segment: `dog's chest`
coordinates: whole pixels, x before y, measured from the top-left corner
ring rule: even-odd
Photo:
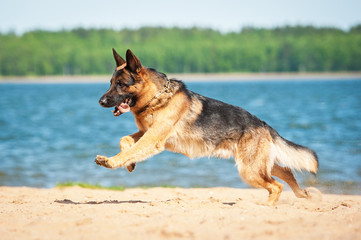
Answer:
[[[140,130],[144,131],[144,132],[148,130],[152,125],[154,120],[153,115],[154,114],[148,114],[146,115],[141,118],[136,118],[135,120],[137,125],[139,129]]]

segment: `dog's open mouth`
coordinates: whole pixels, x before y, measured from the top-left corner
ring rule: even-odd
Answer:
[[[117,117],[126,112],[129,112],[130,111],[130,107],[128,103],[123,102],[118,105],[114,107],[116,108],[113,111],[113,115]]]

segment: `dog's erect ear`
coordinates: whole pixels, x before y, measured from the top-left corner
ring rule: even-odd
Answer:
[[[126,53],[126,56],[127,66],[131,72],[135,73],[139,73],[142,67],[142,66],[139,59],[133,54],[131,50],[128,49]]]
[[[117,68],[118,67],[124,64],[125,63],[127,62],[116,52],[114,48],[112,48],[113,52],[114,59],[116,63]]]

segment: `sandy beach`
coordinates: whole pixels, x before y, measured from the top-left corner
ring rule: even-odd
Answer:
[[[0,187],[0,239],[173,239],[319,239],[361,239],[361,196],[316,194],[312,200],[298,199],[294,197],[292,192],[284,192],[281,196],[279,203],[274,207],[265,206],[267,195],[266,190],[252,189],[218,188],[154,188],[146,189],[136,188],[123,191],[97,190],[75,187],[44,189],[40,189],[24,187]]]

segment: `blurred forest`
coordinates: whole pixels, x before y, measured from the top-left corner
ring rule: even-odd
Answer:
[[[107,29],[85,29],[81,28],[54,32],[40,30],[27,32],[20,36],[13,33],[0,34],[0,76],[56,75],[107,74],[114,71],[115,65],[112,55],[113,46],[122,56],[129,47],[139,57],[144,66],[151,67],[165,73],[224,72],[310,72],[361,71],[361,25],[357,25],[346,31],[335,28],[318,28],[311,26],[287,26],[269,29],[250,27],[246,27],[238,32],[222,33],[216,30],[199,28],[175,28],[145,27],[133,30],[125,29],[118,31]]]

